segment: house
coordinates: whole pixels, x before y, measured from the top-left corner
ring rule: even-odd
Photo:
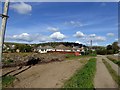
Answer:
[[[44,46],[44,50],[45,48],[47,52],[50,51],[55,51],[55,49],[51,46]]]
[[[38,48],[37,46],[37,51],[40,53],[47,53],[47,51],[44,47],[40,46]]]
[[[75,52],[80,52],[80,48],[77,46],[73,46],[72,51]]]
[[[73,50],[69,47],[67,47],[62,44],[61,44],[55,47],[56,52],[57,51],[62,51],[71,52]]]
[[[16,49],[16,52],[19,53],[21,51],[18,49]]]
[[[7,47],[4,43],[3,45],[3,49],[5,49]]]
[[[51,52],[49,53],[57,52],[65,54],[70,54],[81,55],[81,52],[84,52],[84,48],[83,47],[79,48],[78,46],[71,48],[73,47],[68,47],[62,44],[59,45],[54,48],[51,46],[40,46],[36,48],[34,48],[35,53],[36,51],[40,53],[46,53]]]
[[[55,49],[53,47],[49,46],[43,46],[45,47],[39,46],[37,49],[38,52],[41,53],[47,53],[49,51],[55,51]]]

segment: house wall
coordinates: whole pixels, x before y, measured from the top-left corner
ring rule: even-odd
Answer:
[[[47,50],[40,50],[42,49],[38,50],[39,53],[47,53]]]
[[[71,52],[71,50],[64,50],[67,52]]]
[[[56,51],[65,51],[61,49],[60,49],[56,49]]]

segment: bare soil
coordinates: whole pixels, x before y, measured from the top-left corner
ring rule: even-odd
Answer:
[[[85,63],[80,63],[80,61],[78,60],[68,60],[66,61],[58,62],[54,62],[46,64],[38,65],[33,66],[27,70],[17,75],[16,76],[17,80],[13,83],[12,87],[17,88],[59,88],[63,86],[64,82],[70,78],[76,71],[77,69],[82,67],[84,64]]]

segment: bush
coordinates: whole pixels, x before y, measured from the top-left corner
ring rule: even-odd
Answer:
[[[107,50],[105,49],[101,49],[103,50],[96,50],[97,54],[102,55],[106,55],[107,54]]]
[[[8,86],[13,83],[13,82],[15,79],[15,77],[13,76],[4,76],[6,77],[2,77],[2,84],[3,88]]]
[[[120,67],[120,60],[117,60],[108,56],[107,57],[108,59],[112,61],[112,62],[116,64]]]
[[[107,54],[114,54],[114,51],[112,50],[107,50]]]
[[[14,61],[10,59],[8,60],[4,60],[3,63],[5,64],[9,64],[14,62]]]

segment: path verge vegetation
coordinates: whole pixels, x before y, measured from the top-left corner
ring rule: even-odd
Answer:
[[[120,67],[120,60],[117,60],[108,56],[107,57],[108,59],[112,61],[112,62],[116,64]]]
[[[6,77],[2,77],[2,84],[3,88],[7,87],[12,84],[15,79],[15,77],[13,76],[4,76]]]
[[[96,69],[96,58],[92,58],[87,62],[89,63],[85,64],[85,66],[81,69],[80,69],[67,81],[65,83],[63,87],[66,88],[92,88],[93,89],[94,88],[93,81],[95,75]]]
[[[66,60],[71,60],[83,58],[95,57],[97,56],[92,54],[90,55],[84,55],[76,56],[73,54],[66,54]]]

